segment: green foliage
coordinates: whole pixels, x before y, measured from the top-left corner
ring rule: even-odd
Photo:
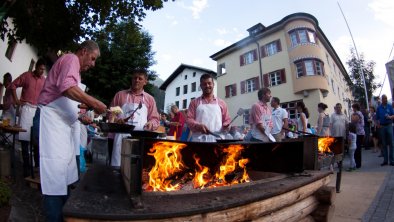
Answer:
[[[352,87],[354,97],[356,102],[358,102],[366,107],[364,85],[361,73],[362,74],[361,70],[363,70],[365,78],[366,87],[367,89],[368,100],[369,102],[375,90],[381,87],[381,84],[376,82],[376,77],[374,74],[375,61],[365,61],[364,57],[361,53],[359,61],[354,49],[350,49],[351,53],[350,59],[347,62],[348,68],[349,66],[350,77],[353,84],[353,89]]]
[[[98,32],[94,35],[94,39],[97,41],[100,47],[101,55],[96,63],[96,67],[88,72],[82,74],[82,80],[89,88],[89,94],[101,100],[106,104],[109,105],[113,97],[118,91],[130,88],[132,70],[139,68],[149,69],[155,62],[153,58],[154,54],[151,50],[152,37],[148,33],[143,31],[133,22],[124,22],[113,26],[109,27],[102,31]],[[153,80],[157,77],[154,71],[148,71],[149,80]],[[148,93],[151,92],[152,86],[148,85],[145,89]]]
[[[120,22],[131,21],[141,21],[146,15],[144,10],[155,10],[160,9],[167,0],[100,0],[96,1],[86,0],[17,0],[7,4],[8,11],[0,25],[0,37],[4,40],[5,35],[9,35],[10,39],[24,40],[38,48],[40,53],[44,54],[49,50],[56,50],[68,48],[73,42],[77,42],[83,38],[88,38],[101,29],[112,26]],[[6,20],[9,17],[13,18],[14,28],[7,26]]]
[[[0,181],[0,207],[7,206],[11,197],[11,190],[7,184],[1,180]]]

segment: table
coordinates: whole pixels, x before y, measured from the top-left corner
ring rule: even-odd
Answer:
[[[4,144],[9,145],[10,145],[11,151],[11,166],[12,170],[11,175],[12,173],[12,178],[15,178],[16,174],[15,159],[15,135],[20,132],[26,132],[27,130],[17,126],[6,126],[0,125],[0,138]],[[12,134],[12,140],[11,142],[6,134],[8,134],[7,133]]]

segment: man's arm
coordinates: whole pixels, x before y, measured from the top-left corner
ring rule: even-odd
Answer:
[[[186,122],[188,126],[192,132],[198,132],[207,133],[207,132],[203,130],[207,130],[202,126],[204,125],[200,123],[195,120],[196,118],[196,117],[197,99],[195,99],[190,102],[188,110]]]
[[[67,89],[67,90],[63,92],[63,95],[71,99],[87,105],[90,107],[91,107],[99,114],[106,112],[107,108],[105,104],[91,96],[87,94],[83,91],[77,86],[74,86]]]
[[[228,130],[228,129],[230,125],[231,120],[228,110],[227,104],[222,100],[221,99],[220,105],[221,103],[222,119],[222,130]]]
[[[16,92],[16,88],[22,87],[24,82],[25,74],[24,72],[23,74],[22,74],[12,82],[11,83],[8,87],[9,88],[12,90],[12,94],[14,101],[16,105],[21,105],[21,103],[17,96]]]
[[[157,110],[156,102],[155,101],[152,96],[152,100],[149,101],[150,104],[148,104],[148,111],[147,122],[144,127],[145,128],[148,130],[156,130],[160,124],[160,118],[159,114]]]

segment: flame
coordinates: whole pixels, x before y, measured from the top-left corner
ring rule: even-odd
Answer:
[[[176,190],[180,189],[180,184],[171,184],[172,181],[167,179],[169,178],[178,172],[184,171],[185,167],[182,161],[182,156],[180,152],[185,146],[186,148],[186,144],[171,142],[159,142],[155,143],[148,154],[154,157],[156,161],[154,166],[149,173],[149,185],[152,187],[153,191],[169,191]]]
[[[245,148],[241,145],[231,145],[223,149],[222,151],[225,155],[218,168],[217,172],[210,172],[211,169],[206,166],[203,166],[200,162],[200,158],[195,155],[193,157],[195,161],[196,168],[194,174],[186,170],[186,167],[182,160],[181,150],[186,147],[186,144],[174,142],[163,141],[155,143],[148,154],[155,158],[155,164],[149,173],[149,187],[145,190],[154,191],[170,191],[182,189],[182,185],[187,180],[192,178],[193,188],[203,189],[209,187],[227,186],[228,185],[242,183],[250,181],[246,168],[249,159],[243,158],[241,156],[242,150]]]
[[[331,152],[330,148],[329,148],[331,144],[333,144],[335,142],[335,138],[331,137],[325,137],[323,138],[319,138],[318,141],[318,150],[320,153]]]

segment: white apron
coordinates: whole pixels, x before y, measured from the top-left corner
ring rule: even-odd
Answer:
[[[78,114],[78,109],[74,101],[63,96],[48,104],[48,105],[41,107],[40,118],[40,131],[39,135],[40,157],[40,174],[42,193],[46,195],[67,195],[67,187],[68,185],[77,181],[78,175],[74,142],[72,131],[72,125],[77,122]]]
[[[263,133],[257,128],[256,124],[253,124],[251,132],[251,134],[253,137],[254,138],[260,140],[264,142],[269,142],[270,140],[267,135],[271,133],[271,128],[269,127],[269,123],[271,119],[271,115],[264,115],[264,113],[261,117],[263,124],[263,128],[265,129],[265,133]]]
[[[21,128],[26,130],[26,132],[20,132],[19,135],[19,140],[26,141],[30,141],[30,134],[31,128],[33,124],[33,118],[35,114],[37,108],[38,107],[29,103],[27,103],[20,107],[20,124]]]
[[[142,108],[138,110],[134,113],[134,117],[129,119],[127,123],[127,124],[135,126],[134,130],[143,130],[144,126],[147,122],[148,115],[148,111],[146,105],[143,103]],[[123,138],[125,138],[130,135],[128,134],[124,134],[119,133],[115,134],[112,154],[111,161],[111,165],[114,166],[119,167],[121,164],[121,150],[122,142]],[[139,105],[138,103],[134,103],[130,102],[129,104],[129,95],[127,95],[126,103],[122,106],[123,115],[120,117],[124,118],[128,117]],[[144,100],[142,97],[142,103]]]
[[[72,124],[72,133],[73,141],[75,149],[76,155],[79,156],[80,154],[81,135],[81,125],[82,123],[78,120]],[[70,101],[73,103],[72,106],[75,106],[78,114],[79,110],[78,106],[80,103],[76,101],[72,100]],[[78,86],[81,90],[85,91],[86,87],[87,86],[79,82]]]
[[[218,103],[214,104],[203,104],[200,100],[200,104],[197,106],[196,113],[196,121],[205,125],[206,125],[211,132],[217,132],[221,130],[222,126],[222,115],[220,107]],[[200,132],[193,132],[192,137],[192,141],[199,142],[216,142],[216,137],[212,135],[204,134]]]

